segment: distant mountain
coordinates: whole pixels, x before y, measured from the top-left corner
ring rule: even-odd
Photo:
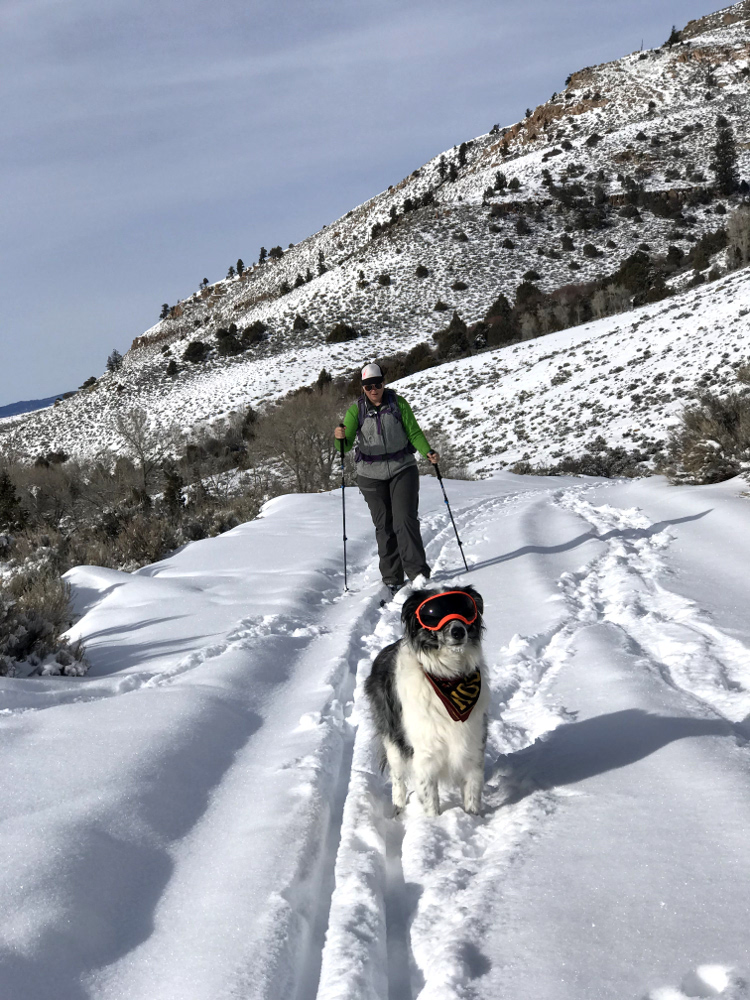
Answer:
[[[24,401],[20,401],[15,403],[0,407],[0,419],[28,413],[46,408],[52,405],[56,399],[60,398],[63,394],[43,399]]]
[[[173,306],[165,318],[134,341],[121,366],[58,405],[0,426],[0,435],[12,426],[15,444],[33,456],[54,449],[81,456],[119,446],[114,416],[125,407],[143,407],[162,427],[173,423],[185,430],[246,406],[267,404],[316,379],[322,367],[335,377],[353,372],[364,361],[418,348],[413,358],[442,365],[423,376],[426,384],[441,385],[444,363],[474,354],[472,388],[476,391],[495,377],[500,360],[482,352],[497,345],[510,385],[522,389],[511,369],[524,354],[511,345],[533,339],[539,352],[548,351],[541,336],[619,313],[623,329],[635,319],[629,309],[665,297],[684,327],[693,330],[696,352],[678,387],[683,398],[705,384],[704,374],[715,370],[718,345],[700,327],[714,322],[679,306],[691,287],[732,272],[739,262],[726,251],[726,222],[746,198],[750,176],[750,0],[746,0],[689,24],[660,47],[572,73],[558,92],[518,122],[455,146],[293,248],[269,248],[268,259],[195,292]],[[724,195],[713,169],[723,118],[734,136],[737,175],[745,186]],[[648,366],[630,365],[630,381],[619,389],[622,398],[639,397],[662,425],[663,393],[642,392],[638,383]],[[585,440],[575,420],[569,434],[556,433],[553,453],[579,450]],[[574,369],[598,380],[601,370],[585,352],[576,356]],[[511,446],[503,462],[516,460],[532,449]],[[516,316],[503,327],[503,312],[515,304]],[[717,388],[732,383],[729,369],[716,383]],[[594,299],[591,283],[609,281]],[[639,427],[653,426],[641,411]]]

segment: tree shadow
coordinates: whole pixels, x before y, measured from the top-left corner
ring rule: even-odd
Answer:
[[[489,766],[490,775],[503,774],[514,787],[505,804],[519,801],[536,790],[572,784],[635,763],[677,740],[692,737],[714,736],[725,737],[741,735],[741,728],[725,720],[653,715],[639,709],[628,709],[560,726],[544,738],[516,753],[500,757]]]
[[[648,528],[634,528],[616,529],[600,534],[593,529],[583,533],[568,541],[554,545],[525,545],[505,554],[475,563],[469,567],[469,572],[486,568],[530,554],[548,555],[568,551],[592,540],[604,542],[617,538],[633,540],[652,537],[669,527],[700,519],[712,512],[713,507],[697,514],[656,522]],[[461,566],[440,570],[430,578],[436,582],[463,574],[466,570]]]

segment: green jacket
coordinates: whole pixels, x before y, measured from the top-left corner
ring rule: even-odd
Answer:
[[[360,414],[359,401],[354,402],[347,411],[344,418],[346,437],[344,441],[344,451],[349,452],[359,438],[360,451],[376,455],[382,451],[387,452],[400,451],[407,442],[424,456],[432,450],[407,401],[394,392],[401,420],[399,424],[389,412],[381,424],[377,417],[384,407],[377,408],[365,397],[364,404],[369,417],[363,421],[367,426],[360,428]],[[372,462],[357,460],[357,473],[367,478],[389,479],[405,467],[416,464],[412,452],[397,458]],[[337,439],[337,450],[341,450]]]

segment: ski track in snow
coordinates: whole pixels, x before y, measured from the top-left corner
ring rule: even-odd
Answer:
[[[428,819],[412,797],[403,815],[393,819],[388,778],[380,772],[362,687],[377,651],[400,636],[400,607],[392,602],[381,612],[370,582],[378,575],[366,549],[353,546],[349,594],[341,595],[338,573],[324,569],[329,583],[303,614],[260,614],[243,617],[218,641],[204,644],[161,671],[138,670],[121,676],[93,678],[84,696],[76,684],[41,685],[25,680],[11,715],[143,691],[176,691],[185,683],[214,686],[221,677],[236,677],[238,663],[283,664],[285,679],[315,677],[315,663],[327,664],[318,711],[299,711],[295,697],[280,708],[269,696],[257,709],[276,713],[269,731],[250,729],[227,753],[231,762],[207,794],[204,806],[172,852],[173,872],[152,911],[156,932],[118,962],[81,974],[89,998],[116,1000],[153,995],[166,1000],[212,995],[258,1000],[479,1000],[494,957],[486,942],[503,920],[504,895],[512,874],[558,811],[580,792],[569,785],[545,784],[533,767],[534,752],[554,729],[575,717],[549,691],[584,630],[605,624],[620,630],[625,647],[652,676],[684,696],[694,714],[727,720],[741,745],[750,734],[750,651],[720,629],[693,602],[668,589],[669,575],[664,559],[678,521],[651,522],[640,510],[590,502],[591,481],[531,485],[452,502],[454,517],[470,563],[477,571],[489,566],[486,543],[494,523],[521,519],[522,539],[535,541],[534,517],[546,523],[554,511],[581,530],[572,542],[543,547],[526,544],[494,561],[536,551],[555,552],[585,544],[584,565],[558,575],[553,617],[540,633],[514,635],[486,651],[492,692],[483,815],[465,815],[456,796],[443,796],[443,814]],[[246,875],[252,816],[238,816],[237,805],[262,779],[279,733],[285,731],[279,808],[290,810],[289,831],[298,841],[275,875],[264,913],[259,918],[253,899],[255,870]],[[465,580],[453,529],[443,503],[432,503],[421,516],[434,582],[447,587]],[[729,965],[696,965],[680,981],[650,990],[648,1000],[720,995],[729,1000],[749,1000],[746,984]],[[201,897],[201,921],[226,927],[221,934],[205,934],[195,924],[191,901]],[[227,899],[235,900],[231,925],[221,918]],[[195,942],[196,958],[185,961],[185,941]],[[299,735],[305,737],[305,752],[294,756]],[[211,892],[206,894],[205,871],[211,871]],[[216,969],[223,969],[223,981],[217,993]],[[471,577],[484,592],[484,576]],[[599,495],[611,485],[595,483]]]
[[[502,904],[502,878],[531,840],[543,835],[545,821],[574,790],[542,787],[525,776],[524,759],[535,743],[568,719],[565,707],[545,704],[545,687],[563,665],[576,635],[593,624],[614,623],[646,668],[732,724],[743,743],[750,712],[750,651],[707,621],[694,603],[666,589],[662,555],[672,539],[669,523],[652,523],[639,510],[591,505],[584,486],[557,491],[553,502],[580,518],[603,550],[577,572],[564,572],[557,582],[568,612],[547,634],[514,637],[490,664],[490,681],[494,696],[489,727],[483,816],[473,818],[462,811],[455,796],[445,802],[439,819],[425,817],[412,797],[403,816],[392,819],[388,778],[380,774],[373,748],[373,733],[364,702],[363,685],[377,651],[401,635],[398,613],[389,608],[371,636],[362,639],[370,654],[359,661],[352,719],[357,729],[336,867],[336,878],[317,1000],[454,1000],[481,996],[481,981],[491,964],[481,945]],[[680,988],[666,987],[651,992],[647,1000],[676,1000],[719,995],[737,1000],[750,996],[746,983],[729,968],[705,965],[687,971]],[[451,549],[452,529],[449,522],[427,550],[442,584],[441,566],[456,561]],[[482,528],[483,512],[475,507],[469,515],[456,514],[460,535]],[[487,501],[483,513],[493,515],[516,504],[518,495]]]

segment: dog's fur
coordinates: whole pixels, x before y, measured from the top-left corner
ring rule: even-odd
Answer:
[[[480,614],[470,626],[452,619],[439,632],[422,629],[415,616],[417,607],[438,590],[420,590],[409,596],[402,609],[404,637],[378,654],[365,686],[376,728],[391,776],[393,805],[397,813],[405,806],[407,795],[406,781],[409,776],[426,814],[433,816],[439,813],[438,781],[451,781],[462,788],[464,810],[477,814],[481,807],[489,693],[481,645],[483,600],[471,586],[460,588],[473,596]],[[453,721],[425,675],[425,671],[436,677],[468,676],[478,669],[481,675],[481,691],[479,699],[466,722]]]

